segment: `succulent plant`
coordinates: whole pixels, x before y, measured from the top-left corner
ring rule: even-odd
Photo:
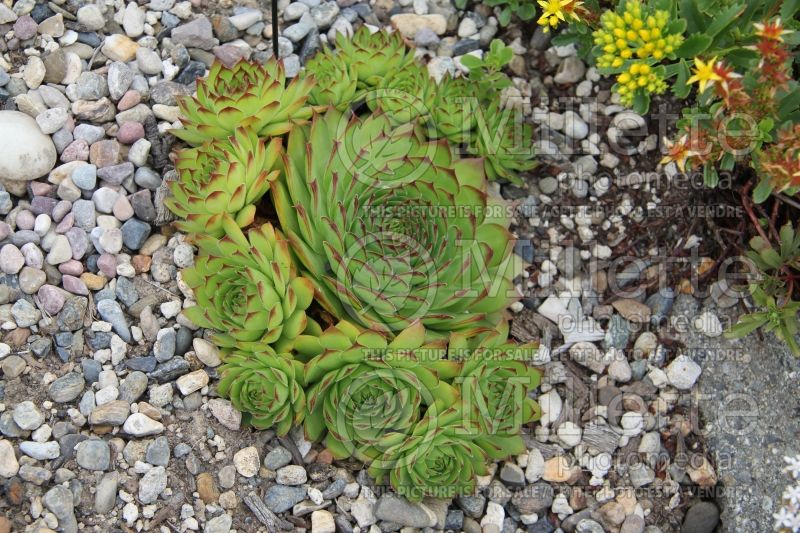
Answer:
[[[507,228],[509,222],[505,205],[489,197],[480,159],[454,159],[445,142],[427,142],[413,125],[394,129],[383,114],[361,120],[331,109],[326,114],[315,116],[310,127],[295,127],[289,135],[284,176],[272,183],[273,201],[282,226],[307,276],[314,280],[318,301],[336,317],[350,319],[365,327],[384,332],[400,332],[419,318],[431,335],[446,336],[452,331],[473,332],[495,328],[505,320],[505,309],[520,296],[511,281],[521,272],[521,259],[513,253],[513,238]]]
[[[196,240],[200,253],[193,266],[182,271],[183,280],[193,289],[198,305],[184,309],[185,316],[198,326],[214,330],[213,340],[220,348],[248,353],[260,352],[269,346],[281,354],[291,349],[297,336],[309,329],[311,333],[319,330],[318,326],[305,312],[313,298],[314,289],[310,280],[296,275],[288,242],[268,223],[250,230],[246,237],[236,225],[228,221],[225,226],[226,236],[219,240],[210,236],[201,236]]]
[[[344,59],[341,55],[327,47],[326,49],[318,53],[306,63],[306,71],[313,74],[316,82],[312,88],[309,97],[309,103],[316,106],[332,106],[342,110],[353,104],[357,99],[358,81],[355,66]]]
[[[239,128],[228,139],[208,141],[197,147],[180,151],[176,164],[178,180],[167,183],[173,196],[165,200],[165,205],[174,213],[183,219],[177,222],[178,228],[186,233],[200,235],[222,236],[224,232],[223,225],[226,220],[232,220],[240,227],[247,227],[254,219],[256,210],[255,203],[269,190],[269,182],[277,177],[278,171],[270,171],[279,160],[281,139],[275,138],[267,144],[265,140],[260,140],[252,130]]]
[[[368,470],[378,483],[383,483],[388,479],[395,491],[413,501],[418,501],[427,496],[446,498],[475,493],[477,475],[487,475],[486,456],[473,437],[473,431],[465,430],[462,424],[463,416],[458,408],[449,408],[441,412],[433,406],[408,434],[401,432],[390,433],[383,437],[379,445],[384,452],[381,458],[373,461]]]
[[[362,88],[371,88],[377,86],[384,77],[393,72],[401,70],[406,66],[414,61],[413,55],[398,32],[379,31],[372,33],[365,25],[356,31],[352,37],[348,37],[343,33],[338,33],[336,37],[336,47],[345,62],[355,67],[356,74]]]
[[[326,445],[336,458],[344,458],[354,456],[363,461],[369,461],[381,456],[383,452],[378,446],[381,438],[389,432],[410,432],[430,405],[435,405],[440,409],[456,404],[458,391],[443,379],[457,375],[461,364],[444,360],[445,343],[441,341],[425,343],[425,330],[419,321],[390,340],[375,331],[363,331],[351,324],[345,322],[327,330],[319,337],[321,345],[331,346],[305,364],[308,405],[305,427],[308,439],[318,440],[327,432]]]
[[[498,101],[490,104],[482,113],[477,122],[477,129],[473,132],[469,141],[469,149],[471,153],[484,158],[487,177],[491,180],[504,179],[516,184],[522,183],[519,173],[533,168],[535,164],[532,158],[533,152],[532,125],[515,121],[513,109],[502,109]]]
[[[279,355],[267,347],[263,352],[246,354],[234,353],[227,356],[224,363],[220,368],[221,378],[217,390],[221,396],[229,398],[234,407],[243,413],[243,422],[259,429],[274,428],[278,435],[285,435],[293,426],[301,423],[305,415],[305,397],[302,364],[285,355]]]
[[[365,93],[365,100],[371,110],[382,109],[393,123],[398,125],[410,122],[420,117],[429,117],[434,102],[436,85],[429,75],[426,68],[415,62],[411,62],[401,69],[391,72],[381,79],[375,88]]]
[[[207,78],[198,81],[196,96],[183,98],[179,101],[182,117],[183,128],[170,130],[174,135],[192,145],[198,145],[208,140],[224,138],[230,135],[239,127],[245,127],[253,130],[263,137],[285,134],[294,123],[301,123],[310,117],[312,109],[305,104],[313,83],[313,78],[308,76],[294,80],[287,85],[283,62],[271,59],[264,65],[243,60],[228,68],[217,62],[212,65]]]
[[[462,412],[474,418],[476,424],[469,426],[476,428],[475,441],[493,459],[503,459],[524,452],[525,446],[519,434],[522,425],[541,418],[541,411],[537,402],[528,396],[528,392],[538,387],[543,372],[525,364],[533,359],[538,347],[535,343],[520,345],[504,340],[504,336],[494,333],[485,337],[473,347],[468,339],[456,334],[451,337],[448,352],[448,359],[463,361],[460,375],[453,381],[460,386]]]
[[[431,108],[431,114],[432,124],[436,131],[438,137],[447,138],[451,143],[459,144],[464,142],[469,132],[476,126],[476,111],[479,104],[469,81],[465,78],[452,78],[448,76],[443,79],[436,91],[436,99]]]

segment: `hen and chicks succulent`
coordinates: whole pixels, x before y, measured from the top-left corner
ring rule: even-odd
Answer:
[[[446,78],[438,87],[398,34],[360,30],[351,39],[338,35],[335,49],[326,49],[308,62],[306,71],[288,84],[281,63],[271,60],[263,66],[242,61],[229,69],[215,63],[206,79],[198,82],[197,95],[181,101],[183,127],[173,133],[192,146],[179,151],[168,206],[180,219],[177,224],[199,251],[194,265],[181,273],[193,293],[197,304],[184,310],[185,317],[206,330],[224,358],[217,391],[243,413],[243,422],[259,429],[274,428],[280,436],[302,423],[309,439],[323,441],[335,458],[353,457],[370,464],[370,473],[410,498],[471,493],[488,462],[523,452],[520,427],[538,418],[539,407],[529,394],[538,386],[540,372],[529,366],[537,347],[509,342],[506,309],[520,296],[513,282],[525,266],[513,252],[507,206],[489,194],[487,178],[517,180],[517,173],[530,168],[530,156],[516,153],[517,144],[531,145],[529,126],[508,133],[497,95],[475,94],[463,79]],[[489,104],[483,121],[463,103]],[[459,158],[461,149],[480,158]]]

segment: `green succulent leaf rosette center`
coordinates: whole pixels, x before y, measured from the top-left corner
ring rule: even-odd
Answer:
[[[268,348],[258,354],[244,354],[236,353],[229,355],[221,369],[221,378],[217,391],[224,397],[230,398],[232,405],[243,413],[243,421],[259,429],[275,428],[278,435],[284,435],[295,425],[301,423],[305,415],[305,397],[302,364],[286,356],[277,354]]]

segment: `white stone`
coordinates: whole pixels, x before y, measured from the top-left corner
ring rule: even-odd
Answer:
[[[671,385],[680,390],[690,390],[701,374],[702,368],[695,362],[685,355],[681,355],[671,362],[666,371],[667,377]]]
[[[255,476],[258,472],[260,467],[260,461],[257,447],[251,446],[250,447],[244,448],[235,453],[233,457],[233,463],[238,473],[244,477],[250,478]]]
[[[563,445],[569,448],[576,446],[581,442],[582,434],[582,429],[575,423],[568,421],[560,425],[557,430],[557,436]]]
[[[43,134],[35,120],[31,117],[23,113],[15,111],[0,111],[0,139],[4,139],[0,146],[0,179],[19,181],[27,181],[36,179],[49,173],[56,163],[57,153],[51,138]]]
[[[289,485],[294,486],[304,484],[307,480],[307,474],[304,468],[298,465],[287,465],[277,470],[276,475],[276,482],[283,485]]]
[[[534,483],[540,479],[544,473],[545,463],[542,453],[536,448],[529,450],[527,465],[525,473],[527,483]]]
[[[8,478],[16,475],[19,470],[19,464],[16,458],[12,444],[6,440],[0,440],[0,477]]]
[[[193,338],[193,348],[198,359],[206,365],[210,367],[216,367],[220,365],[221,361],[219,351],[216,346],[204,339],[200,338]]]
[[[177,379],[177,384],[181,393],[185,396],[201,389],[209,383],[209,375],[202,369],[184,375]]]
[[[311,517],[312,529],[312,533],[335,533],[336,527],[333,516],[328,510],[317,510],[312,513]]]
[[[164,427],[162,423],[152,419],[141,413],[132,413],[126,420],[123,426],[123,431],[131,435],[139,437],[159,434],[164,431]]]

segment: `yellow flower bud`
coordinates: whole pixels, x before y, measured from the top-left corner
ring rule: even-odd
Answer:
[[[630,59],[632,55],[632,51],[630,49],[626,48],[620,52],[620,56],[624,59]]]

